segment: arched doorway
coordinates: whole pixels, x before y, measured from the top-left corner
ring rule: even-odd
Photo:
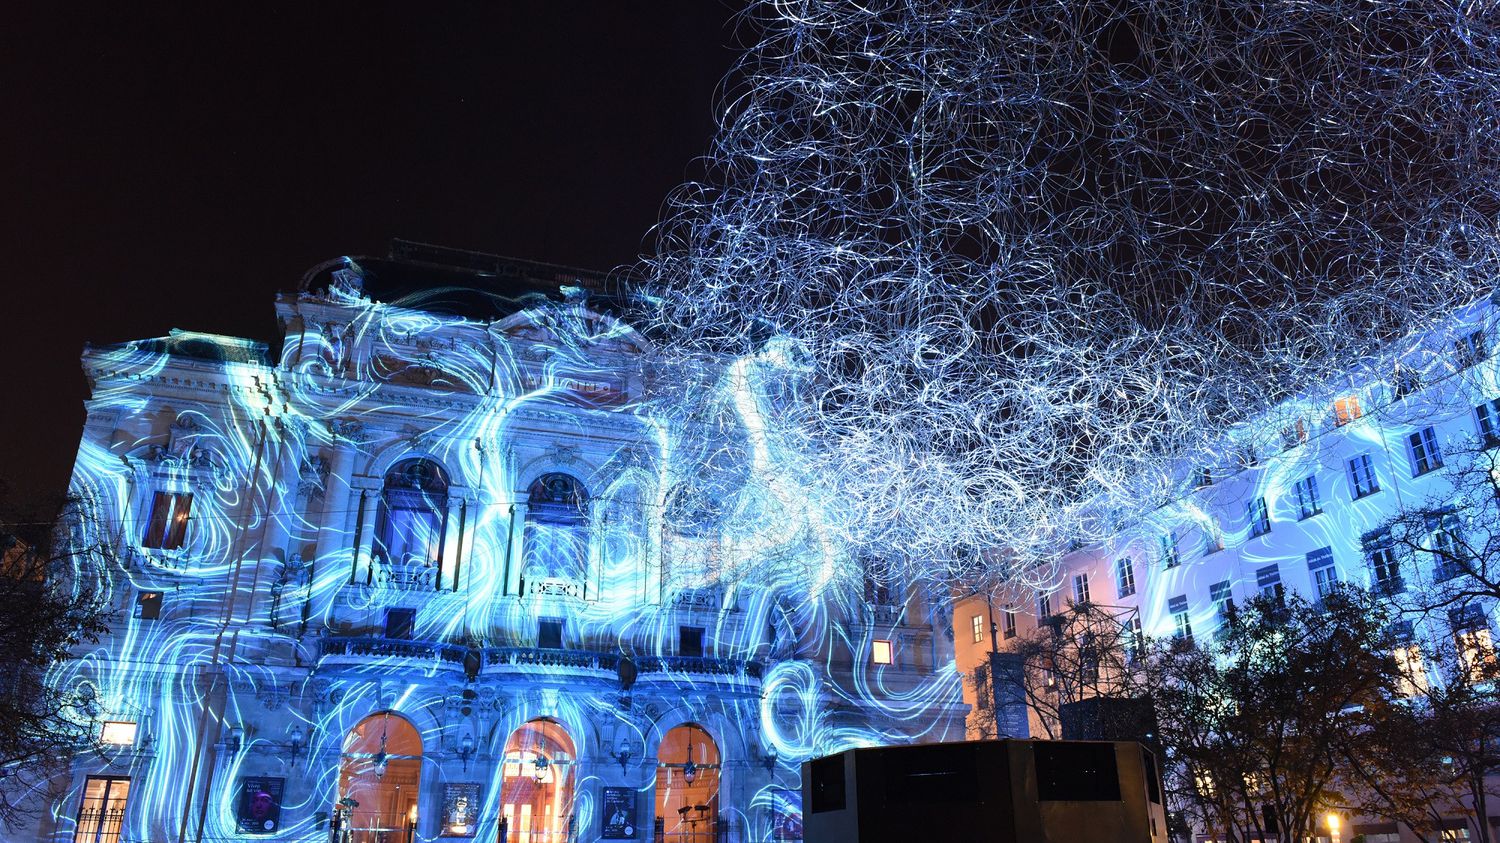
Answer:
[[[666,733],[659,748],[656,784],[656,842],[661,843],[713,843],[717,838],[720,774],[720,755],[717,746],[708,732],[696,724],[689,723],[675,727]]]
[[[343,745],[336,813],[341,831],[347,830],[348,835],[335,838],[350,843],[408,843],[414,839],[421,770],[422,740],[416,728],[404,718],[388,711],[364,718],[346,737]]]
[[[506,823],[508,843],[565,843],[569,838],[572,822],[576,752],[572,740],[559,724],[549,720],[537,719],[525,723],[511,735],[505,747],[502,776],[502,817]]]

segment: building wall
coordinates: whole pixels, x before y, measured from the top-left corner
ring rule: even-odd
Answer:
[[[1086,577],[1090,602],[1115,609],[1124,623],[1137,618],[1145,635],[1160,638],[1180,633],[1173,602],[1185,602],[1187,623],[1196,641],[1206,640],[1221,623],[1215,590],[1240,603],[1258,593],[1271,571],[1284,590],[1317,597],[1314,568],[1329,554],[1337,581],[1378,588],[1364,539],[1396,512],[1452,502],[1455,454],[1481,441],[1476,406],[1500,397],[1495,357],[1497,308],[1486,299],[1362,362],[1340,383],[1320,385],[1226,436],[1207,461],[1181,465],[1182,493],[1109,541],[1066,553],[1046,594],[1055,613],[1075,598],[1075,577]],[[955,652],[959,669],[966,675],[965,700],[970,706],[969,735],[976,738],[993,729],[991,718],[975,716],[974,672],[995,648],[987,629],[991,613],[1002,628],[1004,606],[1016,609],[1018,636],[1038,628],[1038,593],[999,592],[957,599],[954,610]],[[1430,426],[1448,464],[1423,473],[1415,463],[1408,437]],[[1380,490],[1357,495],[1349,461],[1368,456]],[[1319,496],[1318,512],[1303,515],[1295,486],[1314,477]],[[1430,564],[1400,572],[1407,589],[1430,587],[1436,578]],[[1451,640],[1440,618],[1417,621],[1416,634]],[[1487,348],[1480,360],[1465,356],[1455,344],[1477,334]],[[1419,375],[1421,385],[1398,397],[1398,368]],[[1270,529],[1262,533],[1253,526],[1252,505],[1263,497]],[[1336,401],[1358,400],[1359,416],[1340,418]],[[1047,735],[1035,710],[1028,712],[1032,736]],[[1134,588],[1121,590],[1119,565],[1130,568]],[[1176,544],[1176,560],[1169,559],[1162,542],[1169,535]],[[1496,606],[1486,602],[1485,622],[1493,629]],[[971,624],[978,615],[985,631],[975,639]],[[1009,646],[1002,630],[995,638],[1001,652]],[[1209,469],[1209,483],[1198,478],[1203,468]]]
[[[657,780],[684,768],[657,752],[672,729],[689,723],[711,738],[719,757],[717,815],[730,839],[763,840],[795,833],[799,762],[850,746],[961,738],[963,711],[944,604],[914,589],[871,603],[856,564],[817,540],[821,505],[774,442],[748,442],[771,400],[760,386],[764,361],[718,361],[690,374],[654,365],[648,340],[580,302],[543,304],[490,319],[459,318],[370,300],[356,268],[342,269],[325,288],[280,297],[275,307],[285,334],[278,360],[250,341],[193,334],[88,349],[83,363],[93,388],[72,487],[86,508],[79,534],[102,539],[119,554],[96,572],[119,608],[112,634],[53,678],[95,688],[99,719],[136,724],[131,745],[100,745],[47,795],[34,839],[111,841],[111,829],[78,824],[90,776],[129,777],[118,840],[329,840],[344,766],[373,763],[345,742],[360,723],[411,723],[421,743],[416,803],[414,839],[437,839],[449,785],[478,785],[473,834],[495,840],[510,737],[539,718],[560,724],[575,748],[564,765],[574,784],[569,839],[599,839],[606,787],[638,790],[632,839],[650,839]],[[448,484],[421,562],[387,559],[377,534],[395,506],[387,475],[414,458],[440,465]],[[577,528],[542,524],[532,484],[550,473],[573,476],[588,492]],[[263,790],[281,779],[280,820],[271,831],[241,826],[246,789]],[[688,376],[722,393],[692,416],[663,396]],[[704,629],[702,655],[682,652],[682,626]],[[562,621],[561,647],[539,639],[546,619]],[[894,664],[871,663],[876,639],[893,643]],[[169,534],[190,493],[180,548]],[[547,570],[548,559],[577,561],[574,571]],[[409,632],[390,610],[414,610]]]

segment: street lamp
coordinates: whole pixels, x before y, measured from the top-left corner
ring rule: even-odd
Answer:
[[[550,763],[548,759],[542,755],[537,755],[533,762],[533,777],[538,784],[542,784],[547,780]]]
[[[629,760],[633,753],[629,742],[627,738],[621,737],[616,749],[611,754],[614,759],[619,763],[622,769],[622,774],[626,771]]]
[[[300,724],[296,724],[293,728],[289,736],[288,743],[288,747],[292,761],[295,762],[297,758],[304,746],[305,740],[305,735]]]
[[[466,733],[461,742],[458,750],[458,754],[462,762],[464,771],[467,771],[467,765],[475,750],[475,742],[472,734]]]

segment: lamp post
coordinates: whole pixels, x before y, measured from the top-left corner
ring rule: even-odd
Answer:
[[[288,748],[291,760],[294,764],[305,744],[305,734],[300,724],[293,727],[288,739]]]
[[[458,755],[462,763],[464,772],[467,772],[467,765],[475,750],[475,742],[472,734],[466,733],[461,742],[458,751]]]
[[[621,765],[622,774],[625,773],[628,766],[629,760],[633,754],[628,738],[622,737],[617,745],[617,747],[611,754],[615,761]]]

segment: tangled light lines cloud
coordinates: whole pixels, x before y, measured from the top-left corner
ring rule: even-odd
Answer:
[[[647,318],[672,354],[769,354],[785,371],[784,400],[769,422],[788,456],[838,504],[829,520],[845,541],[890,563],[889,575],[1041,577],[1042,566],[1067,540],[1093,537],[1172,494],[1176,471],[1219,433],[1493,284],[1500,258],[1500,41],[1491,4],[1379,0],[1055,2],[767,0],[746,11],[742,30],[755,42],[726,82],[708,177],[675,192],[648,270],[656,283]]]

